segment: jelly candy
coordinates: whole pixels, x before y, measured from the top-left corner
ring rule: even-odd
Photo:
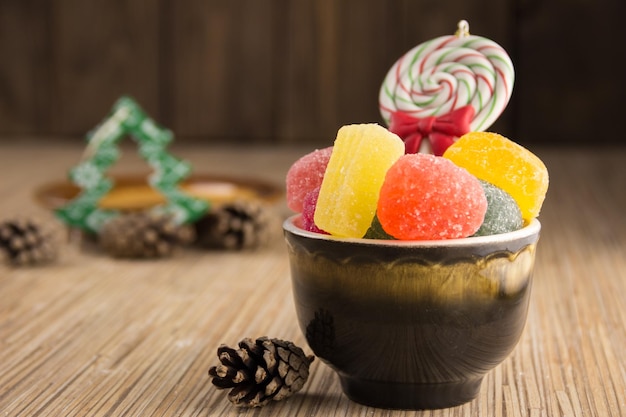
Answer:
[[[332,235],[343,237],[363,237],[370,225],[375,214],[378,200],[379,191],[389,167],[404,154],[404,143],[399,137],[378,124],[343,125],[338,131],[334,146],[322,183],[314,216],[315,224]]]
[[[478,178],[486,181],[502,189],[511,195],[519,205],[523,219],[527,222],[536,217],[539,213],[547,191],[549,179],[547,169],[541,160],[531,152],[512,141],[496,133],[484,132],[471,132],[464,135],[446,150],[443,157],[466,169]]]
[[[308,193],[320,186],[332,151],[332,146],[327,148],[316,150],[305,155],[292,164],[286,175],[286,194],[287,206],[292,210],[296,212],[302,212],[303,208],[303,200]]]
[[[510,232],[520,229],[523,225],[523,221],[520,209],[515,200],[505,191],[481,179],[480,182],[483,187],[487,201],[487,209],[484,220],[482,224],[474,236],[484,236]]]
[[[385,232],[379,220],[377,215],[375,215],[369,228],[363,238],[368,239],[377,239],[390,240],[394,240],[393,236],[392,236]]]
[[[314,218],[314,214],[319,194],[320,187],[318,187],[313,190],[307,193],[302,202],[302,213],[301,218],[302,224],[302,228],[308,231],[325,234],[328,234],[320,229],[315,225]]]
[[[377,214],[381,224],[386,232],[397,239],[406,240],[435,240],[467,237],[475,233],[482,224],[487,207],[487,201],[482,187],[479,181],[464,169],[457,166],[447,159],[426,154],[407,154],[399,159],[388,171],[380,193]]]

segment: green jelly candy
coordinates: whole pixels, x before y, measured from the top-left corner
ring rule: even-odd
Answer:
[[[394,237],[386,233],[381,224],[376,214],[373,219],[371,224],[366,233],[363,237],[365,239],[372,239],[391,240],[395,240]]]
[[[487,210],[482,224],[474,236],[486,236],[510,232],[520,229],[523,225],[523,221],[521,211],[518,205],[511,195],[505,191],[486,181],[479,180],[484,190],[487,201]]]

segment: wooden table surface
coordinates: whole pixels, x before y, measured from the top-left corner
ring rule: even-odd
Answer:
[[[540,218],[544,227],[538,250],[530,312],[523,338],[509,358],[486,376],[478,399],[459,407],[433,411],[393,411],[368,408],[352,402],[343,395],[334,372],[319,360],[313,361],[310,378],[301,392],[287,400],[258,409],[243,410],[232,407],[224,392],[214,389],[206,372],[217,361],[216,348],[223,343],[233,346],[244,337],[270,336],[290,340],[310,352],[296,321],[292,299],[287,257],[280,231],[270,245],[254,251],[226,252],[186,249],[165,260],[145,261],[115,260],[74,240],[64,243],[57,263],[34,268],[15,268],[0,264],[0,416],[386,416],[626,416],[626,149],[532,149],[547,163],[551,176],[550,190]],[[53,217],[33,200],[34,189],[47,182],[65,178],[65,172],[79,161],[84,142],[10,141],[0,142],[0,215],[3,219],[16,214],[32,214],[53,222]],[[169,148],[175,155],[192,161],[197,173],[215,173],[262,178],[282,186],[286,171],[293,160],[311,149],[259,148],[242,149],[175,145]],[[113,171],[134,171],[141,162],[129,148]],[[279,216],[288,214],[283,200],[274,205]]]

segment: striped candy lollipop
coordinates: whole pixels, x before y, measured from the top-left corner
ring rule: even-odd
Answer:
[[[440,155],[457,138],[469,131],[484,131],[500,116],[511,96],[514,79],[514,69],[510,57],[500,45],[486,38],[469,34],[467,21],[461,21],[456,35],[438,37],[416,46],[399,59],[387,73],[379,94],[379,105],[382,116],[389,129],[403,138],[407,147],[407,152],[430,151]]]

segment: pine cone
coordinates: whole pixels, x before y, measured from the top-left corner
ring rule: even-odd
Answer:
[[[31,218],[21,218],[6,219],[0,223],[0,250],[4,251],[7,258],[10,263],[17,266],[38,264],[51,261],[56,258],[58,251],[58,236],[41,221]]]
[[[261,407],[272,401],[278,401],[288,397],[300,390],[308,378],[310,363],[314,360],[314,356],[306,356],[302,350],[291,342],[261,337],[254,341],[249,338],[243,339],[239,344],[239,349],[233,349],[225,345],[220,346],[217,351],[221,365],[211,367],[208,374],[212,377],[212,383],[219,389],[225,389],[232,388],[228,395],[229,400],[235,405],[241,407]]]
[[[100,245],[109,255],[120,258],[154,258],[168,256],[172,254],[176,246],[189,243],[193,240],[194,232],[191,226],[176,224],[171,215],[149,212],[139,212],[123,214],[105,223],[99,234]]]
[[[260,203],[244,200],[239,200],[216,207],[195,224],[198,244],[206,248],[223,249],[247,249],[254,248],[264,245],[270,240],[275,224],[275,219],[270,209]]]

